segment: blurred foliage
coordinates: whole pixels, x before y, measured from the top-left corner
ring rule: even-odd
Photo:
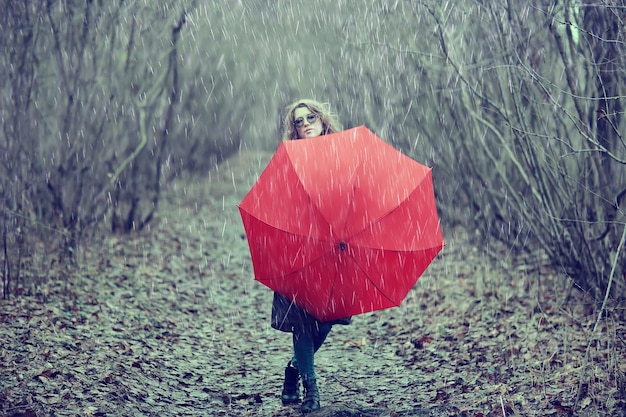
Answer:
[[[163,184],[189,170],[201,175],[240,148],[273,150],[278,142],[282,108],[300,96],[329,101],[346,128],[364,124],[401,150],[433,168],[440,210],[445,227],[460,224],[476,231],[477,244],[487,244],[494,237],[510,244],[511,253],[540,247],[573,283],[601,302],[626,296],[623,244],[626,221],[623,210],[626,151],[621,120],[624,91],[624,1],[561,0],[556,2],[474,2],[317,0],[309,2],[242,0],[235,2],[186,1],[105,3],[52,0],[31,5],[16,1],[5,1],[1,21],[3,60],[0,70],[5,94],[1,99],[3,160],[1,189],[4,235],[14,274],[40,243],[72,251],[83,233],[101,230],[129,231],[142,228],[152,219]]]

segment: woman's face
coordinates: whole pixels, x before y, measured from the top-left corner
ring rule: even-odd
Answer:
[[[322,133],[323,125],[321,119],[316,114],[312,112],[306,107],[297,107],[294,112],[294,124],[299,138],[307,138],[320,136]]]

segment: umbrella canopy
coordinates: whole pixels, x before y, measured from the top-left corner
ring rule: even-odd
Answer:
[[[321,321],[328,321],[399,305],[444,244],[434,199],[431,170],[394,149],[364,126],[333,134],[307,139],[282,142],[267,166],[239,206],[250,249],[255,278],[269,288],[290,299]]]

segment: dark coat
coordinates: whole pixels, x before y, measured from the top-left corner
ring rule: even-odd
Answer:
[[[277,293],[274,293],[271,318],[271,326],[278,330],[288,332],[293,332],[295,328],[313,331],[319,328],[319,321],[305,310],[299,307],[290,300]],[[328,323],[347,325],[351,323],[351,317],[335,320]]]

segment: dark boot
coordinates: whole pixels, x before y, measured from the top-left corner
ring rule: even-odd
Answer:
[[[303,380],[304,392],[304,399],[300,410],[304,413],[308,413],[320,409],[320,401],[318,388],[315,379]]]
[[[296,403],[300,401],[299,383],[299,377],[300,377],[298,369],[292,366],[290,361],[285,369],[285,376],[282,394],[281,395],[282,404],[285,405],[293,403]]]

